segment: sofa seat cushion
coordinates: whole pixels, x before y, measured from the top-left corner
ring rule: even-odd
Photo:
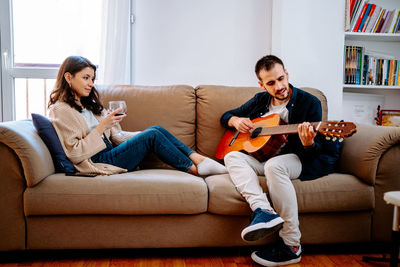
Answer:
[[[143,170],[107,176],[87,177],[66,176],[62,174],[54,174],[49,176],[33,188],[27,188],[24,194],[24,201],[25,215],[65,215],[88,214],[100,214],[127,215],[136,214],[140,215],[149,214],[195,214],[207,212],[208,192],[204,179],[180,171],[155,169],[153,170]]]
[[[315,180],[307,181],[293,180],[298,202],[299,213],[340,212],[351,211],[372,210],[375,204],[374,199],[374,190],[372,186],[368,185],[352,175],[334,173]],[[208,211],[212,213],[224,215],[247,215],[252,214],[249,206],[243,197],[237,191],[228,174],[211,176],[206,179],[209,190],[209,204]],[[266,177],[259,176],[259,180],[261,185],[265,192],[267,192]]]

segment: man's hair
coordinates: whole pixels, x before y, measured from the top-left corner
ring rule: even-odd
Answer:
[[[258,61],[255,66],[255,71],[257,78],[261,81],[259,74],[261,70],[265,70],[268,71],[273,68],[275,64],[281,64],[284,70],[284,65],[281,59],[273,55],[267,55],[258,60]]]

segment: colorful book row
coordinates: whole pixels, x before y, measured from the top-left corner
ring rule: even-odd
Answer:
[[[382,58],[382,56],[370,54],[366,51],[364,47],[356,46],[345,46],[345,57],[344,80],[345,84],[363,85],[400,86],[400,75],[399,69],[400,59],[386,58]]]
[[[369,0],[346,0],[346,16],[345,31],[357,32],[376,33],[400,33],[400,9],[390,10],[369,2]]]

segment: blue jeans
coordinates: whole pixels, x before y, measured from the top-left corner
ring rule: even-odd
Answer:
[[[179,170],[187,172],[194,163],[188,157],[195,152],[185,145],[165,129],[160,126],[151,126],[142,132],[136,135],[114,148],[108,141],[105,141],[107,148],[106,148],[90,158],[94,163],[104,163],[109,164],[132,171],[137,167],[140,163],[150,152],[154,152],[162,161]]]

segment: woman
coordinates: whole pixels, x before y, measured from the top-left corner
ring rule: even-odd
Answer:
[[[116,109],[113,113],[105,114],[105,110],[99,99],[99,95],[94,86],[96,67],[88,59],[77,56],[71,56],[64,60],[59,70],[55,86],[50,96],[49,106],[49,116],[56,131],[66,154],[80,173],[90,173],[106,175],[134,170],[149,152],[154,152],[161,160],[175,168],[196,175],[205,175],[226,173],[225,167],[217,162],[195,152],[181,142],[161,126],[153,126],[141,132],[121,132],[119,124],[127,115],[116,115],[122,108]]]

